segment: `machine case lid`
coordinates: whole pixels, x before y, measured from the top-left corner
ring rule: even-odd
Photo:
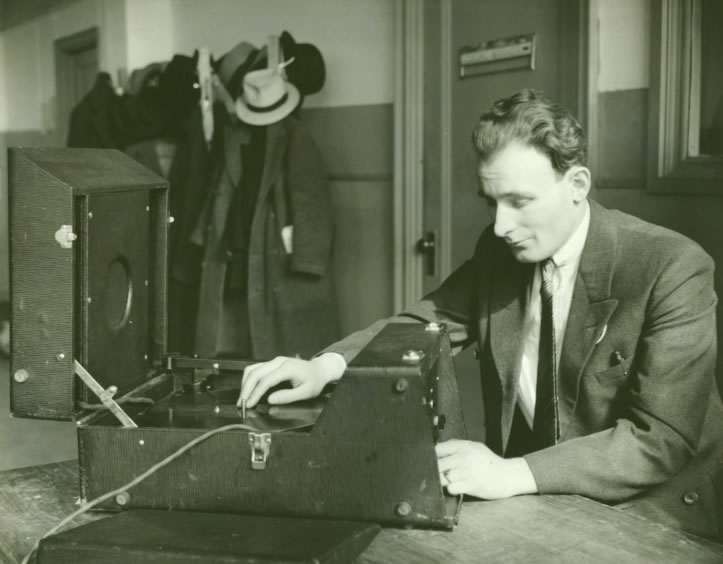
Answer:
[[[99,399],[75,378],[75,361],[79,362],[104,389],[115,386],[117,398],[144,383],[164,358],[166,337],[166,257],[168,221],[166,181],[120,151],[107,149],[13,149],[9,149],[10,235],[12,324],[11,341],[11,412],[18,417],[53,419],[77,419],[84,415],[82,403],[99,403]]]

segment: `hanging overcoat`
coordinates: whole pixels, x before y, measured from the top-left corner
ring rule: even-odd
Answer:
[[[247,295],[252,352],[255,359],[266,359],[281,355],[309,357],[338,336],[338,310],[331,264],[333,236],[333,215],[327,174],[318,148],[300,120],[291,116],[267,128],[265,158],[249,239]],[[197,214],[195,221],[185,221],[184,231],[179,236],[176,264],[171,266],[171,276],[188,283],[200,282],[195,352],[214,353],[222,304],[223,284],[205,283],[204,269],[214,268],[213,280],[225,278],[225,265],[221,263],[209,264],[210,258],[222,256],[223,234],[228,223],[239,220],[232,210],[221,222],[212,202],[208,205],[185,211],[187,216]],[[217,171],[213,174],[193,174],[197,184],[211,181],[211,186],[222,178],[238,187],[243,171],[238,142],[227,142],[240,136],[229,134],[229,128],[245,126],[227,124],[218,128],[224,145],[221,150],[212,152],[206,166]],[[208,191],[210,186],[184,186],[184,200],[197,203],[200,199],[191,195]],[[293,225],[293,250],[287,253],[282,240],[282,227]],[[205,246],[204,259],[199,262],[193,259],[199,256],[198,242]],[[199,221],[205,225],[203,242],[197,239]],[[203,163],[204,159],[190,157],[187,162]],[[202,144],[194,144],[199,151],[205,150]]]

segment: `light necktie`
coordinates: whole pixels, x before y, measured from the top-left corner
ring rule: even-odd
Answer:
[[[538,450],[556,444],[559,438],[559,426],[557,396],[557,379],[555,331],[553,313],[553,277],[555,265],[551,257],[541,264],[541,281],[540,294],[541,312],[535,410],[533,424],[533,432],[535,445]]]

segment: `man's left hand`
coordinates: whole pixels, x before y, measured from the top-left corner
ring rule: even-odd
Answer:
[[[464,440],[449,440],[436,445],[439,470],[442,483],[452,495],[466,494],[485,499],[499,499],[524,494],[537,493],[537,485],[526,461],[522,458],[505,459],[495,454],[485,444]]]

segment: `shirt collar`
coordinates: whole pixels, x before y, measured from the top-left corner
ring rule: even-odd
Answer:
[[[553,254],[552,259],[554,263],[557,267],[561,267],[576,261],[582,253],[589,227],[590,221],[590,208],[589,203],[586,199],[584,202],[584,214],[582,220],[579,225],[570,237],[557,252]]]

